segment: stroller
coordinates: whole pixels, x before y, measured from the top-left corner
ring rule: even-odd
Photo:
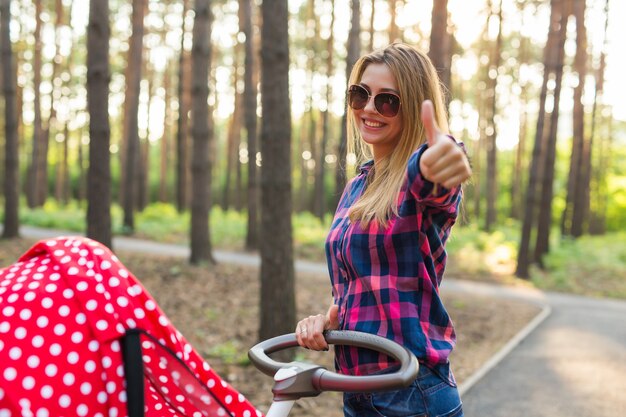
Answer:
[[[81,237],[60,237],[38,242],[12,265],[0,270],[0,417],[17,416],[49,417],[70,416],[119,417],[158,416],[208,417],[213,416],[260,417],[264,414],[219,376],[170,322],[150,294],[108,248],[92,240]],[[370,391],[396,388],[410,384],[417,377],[418,361],[408,350],[384,338],[356,332],[331,331],[326,334],[328,342],[334,344],[351,344],[384,352],[399,361],[399,369],[387,374],[357,377],[337,374],[316,365],[301,362],[281,363],[270,358],[271,353],[298,345],[294,334],[280,336],[260,343],[249,350],[250,360],[263,372],[274,377],[274,400],[266,415],[270,417],[286,417],[298,398],[317,395],[323,391]]]

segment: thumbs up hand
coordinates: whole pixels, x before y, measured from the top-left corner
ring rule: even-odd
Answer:
[[[462,148],[453,140],[443,134],[440,130],[435,120],[433,104],[430,100],[426,100],[422,105],[421,116],[426,132],[428,147],[421,156],[420,161],[420,171],[423,177],[436,185],[440,184],[447,189],[451,189],[459,185],[471,176],[472,172],[466,155]]]

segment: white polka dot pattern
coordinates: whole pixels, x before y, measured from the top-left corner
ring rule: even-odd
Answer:
[[[72,415],[77,416],[111,417],[127,415],[124,370],[119,340],[129,328],[139,328],[151,336],[142,342],[145,373],[145,416],[263,416],[245,398],[219,377],[172,325],[154,300],[137,280],[107,248],[94,241],[79,237],[63,237],[37,243],[13,265],[0,270],[0,387],[0,417],[29,415],[38,417]]]

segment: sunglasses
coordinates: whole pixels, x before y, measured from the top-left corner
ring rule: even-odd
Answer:
[[[374,96],[374,105],[377,112],[385,117],[393,117],[398,114],[400,107],[400,97],[396,94],[384,92],[386,93],[380,93]],[[348,103],[351,108],[355,110],[360,110],[365,108],[371,96],[369,92],[363,87],[359,85],[351,85],[348,89]]]

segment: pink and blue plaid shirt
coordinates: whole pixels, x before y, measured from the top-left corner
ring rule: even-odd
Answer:
[[[398,216],[393,216],[384,230],[373,220],[364,229],[359,222],[351,222],[348,215],[350,207],[364,192],[374,161],[361,165],[360,173],[347,184],[339,203],[326,243],[326,251],[335,304],[339,306],[340,329],[361,331],[392,339],[412,351],[418,359],[444,377],[455,382],[449,367],[448,358],[455,344],[456,337],[452,322],[439,296],[439,289],[447,259],[445,244],[456,218],[462,194],[460,186],[451,191],[439,186],[435,193],[433,184],[422,177],[419,170],[419,160],[427,145],[422,145],[411,157],[408,164],[405,181],[398,196]],[[393,364],[386,355],[360,348],[336,346],[336,366],[341,373],[357,375],[376,373]]]

